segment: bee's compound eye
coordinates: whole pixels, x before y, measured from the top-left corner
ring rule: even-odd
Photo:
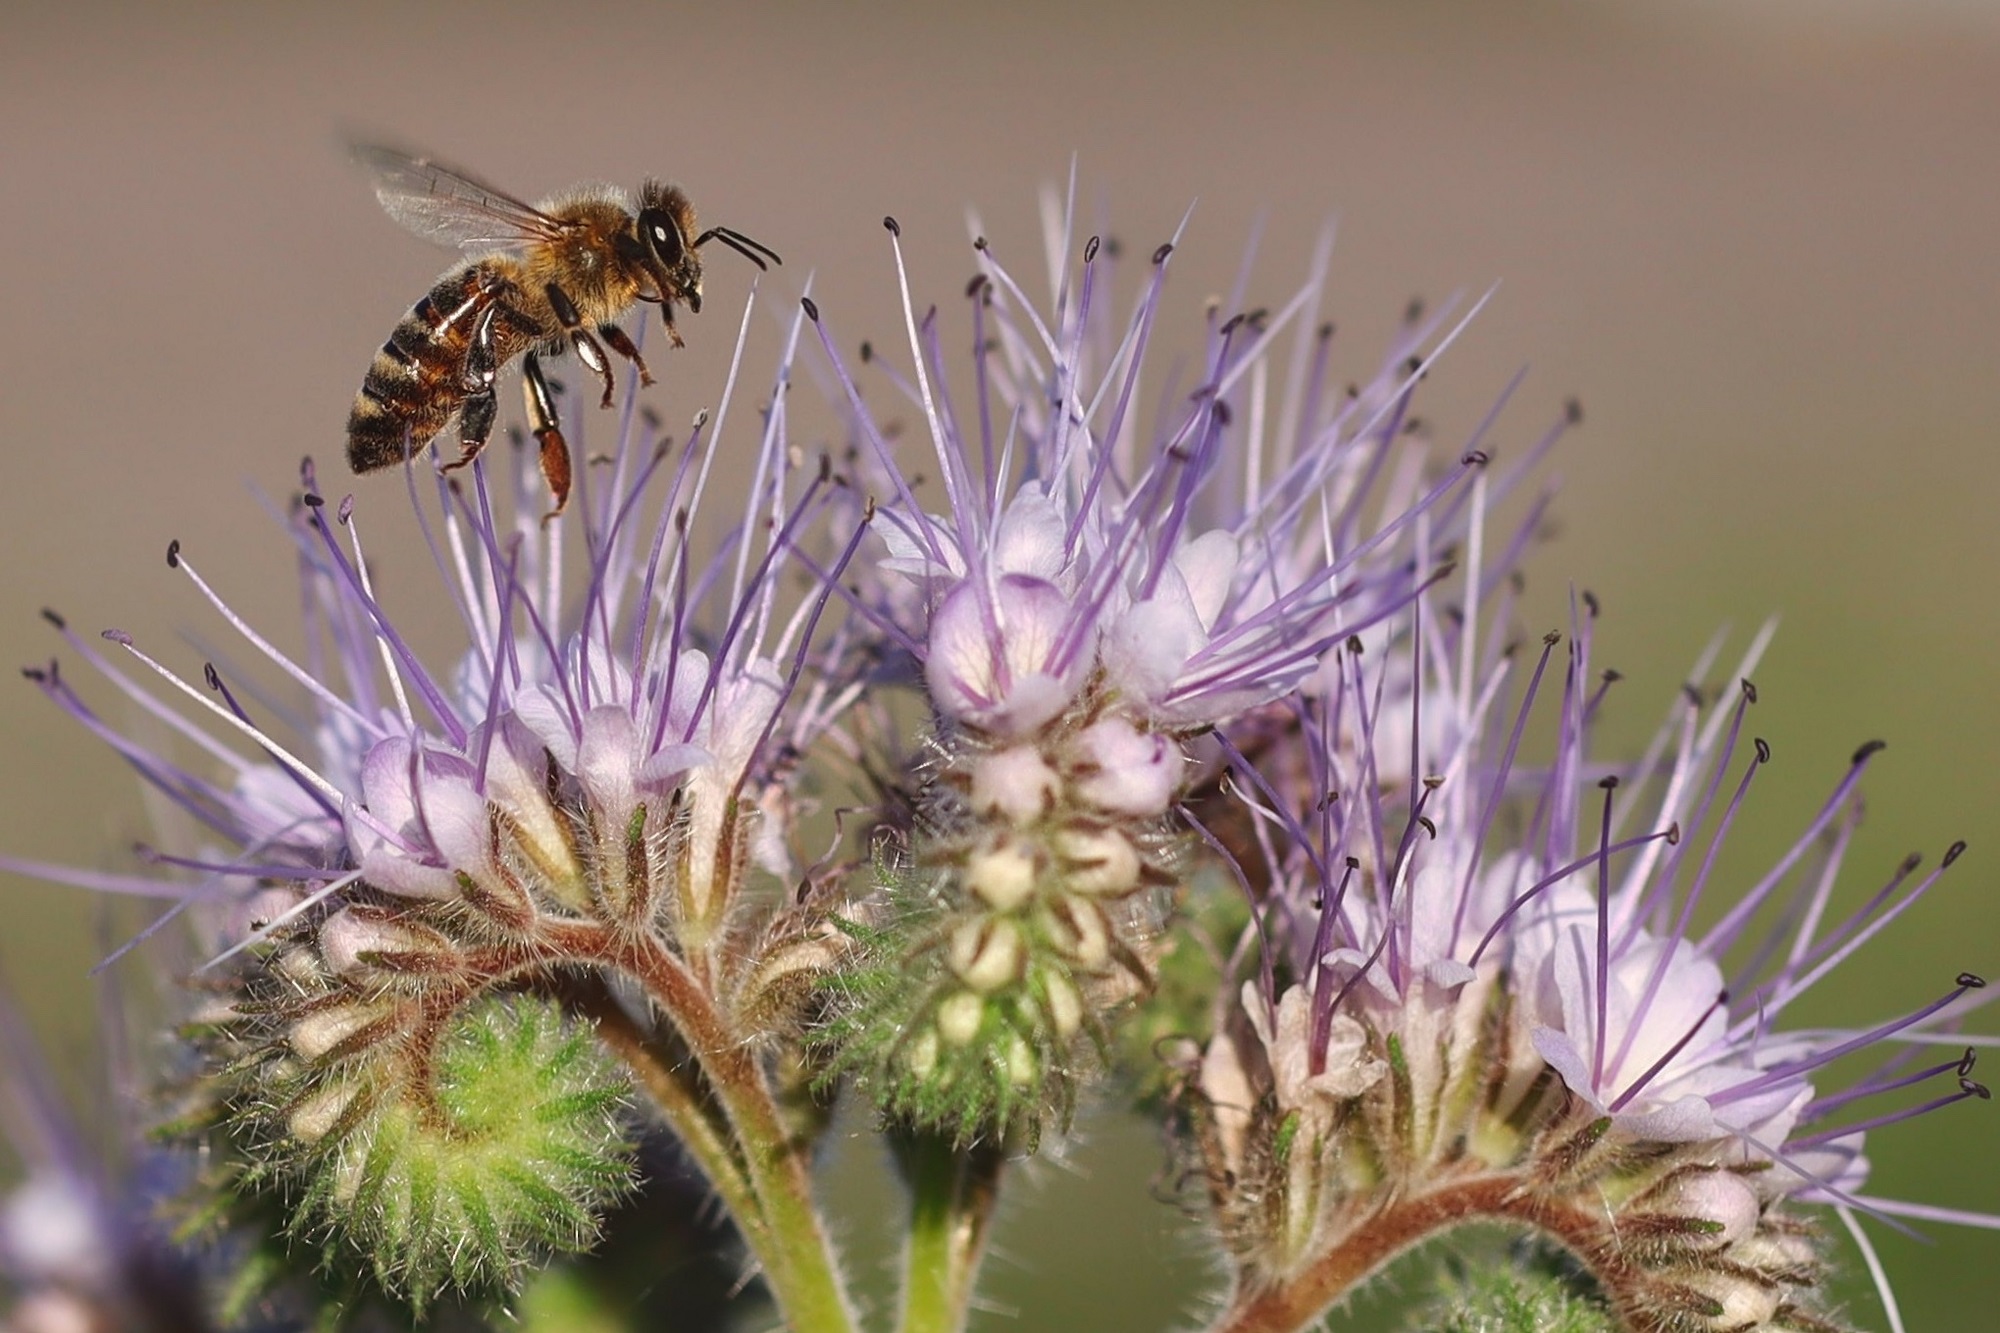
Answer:
[[[686,243],[675,220],[662,209],[647,209],[640,215],[639,230],[648,247],[661,263],[670,267],[679,265],[686,257]]]

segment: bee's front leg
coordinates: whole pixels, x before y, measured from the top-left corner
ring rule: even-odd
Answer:
[[[600,407],[609,408],[613,402],[615,384],[603,346],[583,325],[581,314],[575,304],[557,284],[549,283],[544,290],[550,306],[580,361],[601,378],[604,387]]]
[[[637,347],[630,337],[618,325],[606,323],[598,326],[597,333],[613,350],[631,362],[639,372],[642,387],[652,385],[655,381]]]
[[[470,464],[486,446],[497,415],[497,399],[494,388],[499,362],[494,336],[495,320],[500,308],[497,302],[483,312],[476,327],[463,366],[462,383],[466,396],[460,411],[460,456],[442,469],[449,472]]]
[[[540,448],[540,465],[551,494],[553,508],[542,518],[545,524],[560,515],[566,505],[571,487],[571,462],[567,444],[556,422],[556,409],[553,394],[541,366],[537,353],[531,350],[526,354],[523,364],[523,386],[527,412],[532,430]]]

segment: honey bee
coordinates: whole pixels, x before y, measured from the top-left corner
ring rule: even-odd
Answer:
[[[701,247],[718,240],[762,268],[782,261],[772,250],[731,229],[715,226],[697,234],[694,208],[680,187],[648,180],[634,202],[616,188],[586,185],[532,207],[453,168],[388,147],[364,145],[354,149],[388,215],[416,235],[467,252],[405,316],[373,358],[348,422],[348,459],[357,474],[393,466],[428,446],[456,413],[461,452],[446,470],[470,464],[486,444],[498,410],[494,386],[500,368],[522,355],[524,399],[556,515],[563,510],[570,488],[570,460],[540,358],[571,350],[602,382],[602,407],[612,404],[614,383],[605,345],[636,365],[644,385],[654,382],[636,346],[615,321],[637,303],[658,304],[672,346],[684,345],[673,320],[677,303],[698,314],[702,303]]]

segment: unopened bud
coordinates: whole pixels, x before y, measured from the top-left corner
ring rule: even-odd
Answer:
[[[970,990],[960,990],[946,998],[938,1007],[935,1019],[938,1033],[944,1042],[955,1047],[967,1047],[976,1037],[984,1020],[985,1004],[979,995]]]
[[[1050,902],[1046,918],[1049,931],[1059,949],[1070,959],[1082,967],[1093,970],[1103,966],[1109,959],[1109,928],[1101,908],[1094,902],[1076,895],[1065,895]]]
[[[331,1132],[354,1099],[359,1085],[338,1080],[319,1089],[295,1106],[287,1118],[287,1130],[294,1140],[307,1145],[315,1144]]]
[[[329,967],[337,973],[347,975],[370,969],[374,965],[363,955],[420,954],[434,952],[439,942],[436,938],[392,921],[360,913],[350,906],[334,914],[321,925],[319,932],[320,953]]]
[[[1718,1331],[1762,1328],[1774,1317],[1779,1305],[1780,1290],[1777,1285],[1737,1272],[1704,1271],[1679,1276],[1679,1281],[1692,1290],[1715,1300],[1721,1308],[1718,1313],[1706,1316],[1707,1326]]]
[[[953,971],[976,992],[989,993],[1012,982],[1018,976],[1023,954],[1023,945],[1019,929],[1012,921],[1003,918],[966,921],[954,932],[949,945],[949,960]]]
[[[1068,828],[1058,833],[1053,840],[1063,864],[1065,886],[1073,892],[1114,897],[1138,887],[1140,864],[1137,850],[1129,839],[1115,829],[1090,829]]]
[[[1018,746],[980,756],[972,765],[970,800],[975,812],[981,814],[999,814],[1019,826],[1026,826],[1041,818],[1053,804],[1060,787],[1058,775],[1032,747]]]
[[[1083,1013],[1082,999],[1076,987],[1063,972],[1052,969],[1043,969],[1042,978],[1046,994],[1046,1009],[1050,1023],[1060,1037],[1067,1038],[1075,1034],[1082,1025]]]
[[[1006,838],[975,850],[968,858],[965,871],[966,883],[971,890],[996,910],[1011,911],[1024,903],[1034,892],[1037,876],[1036,860],[1032,850],[1018,839]]]
[[[309,1013],[293,1026],[289,1035],[290,1045],[299,1056],[309,1062],[318,1060],[381,1017],[385,1011],[380,1005],[354,1003],[338,1005]]]
[[[927,1077],[935,1070],[939,1057],[939,1037],[935,1028],[926,1028],[910,1041],[903,1058],[910,1073],[920,1079]]]

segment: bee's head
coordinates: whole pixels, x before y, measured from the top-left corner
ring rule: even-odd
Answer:
[[[653,288],[643,298],[667,304],[684,303],[696,314],[701,310],[701,263],[696,245],[694,208],[681,188],[650,181],[642,188],[632,247],[627,248],[627,258],[635,264],[643,278],[642,285]]]

